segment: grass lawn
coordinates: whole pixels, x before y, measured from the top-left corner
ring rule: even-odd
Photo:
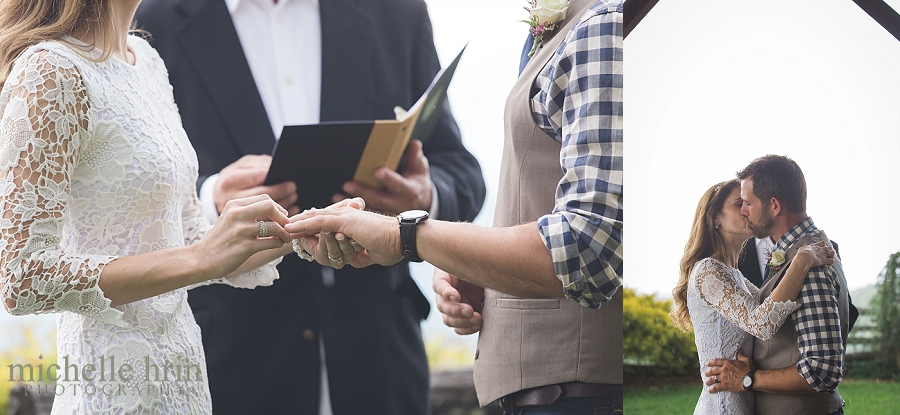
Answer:
[[[700,379],[679,378],[668,380],[656,380],[645,382],[626,382],[625,390],[624,415],[675,415],[692,414],[701,390]],[[841,393],[846,402],[845,411],[846,415],[893,415],[900,414],[900,383],[891,381],[845,379],[840,385]]]

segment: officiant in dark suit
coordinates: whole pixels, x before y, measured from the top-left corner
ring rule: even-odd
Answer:
[[[223,203],[237,195],[267,193],[295,213],[302,207],[292,206],[299,192],[316,184],[316,176],[301,182],[262,186],[273,148],[283,126],[342,120],[393,119],[395,106],[409,108],[426,88],[440,67],[424,2],[417,0],[144,0],[136,15],[137,27],[147,30],[167,66],[183,122],[201,163],[198,187],[206,213],[213,221]],[[429,312],[429,304],[411,278],[406,261],[391,267],[333,269],[310,264],[290,254],[279,267],[281,277],[273,286],[252,291],[210,286],[191,290],[189,300],[202,333],[215,414],[423,414],[428,412],[429,377],[420,324]],[[445,221],[472,220],[480,209],[486,192],[478,163],[463,145],[455,122],[445,102],[437,128],[423,148],[417,140],[407,148],[405,168],[399,173],[382,169],[374,175],[387,186],[383,192],[350,182],[337,197],[363,196],[370,208],[395,213],[410,209],[426,209]]]
[[[751,237],[745,242],[739,259],[738,268],[745,277],[758,288],[761,287],[764,279],[765,265],[767,263],[766,254],[774,249],[774,243],[766,239]]]

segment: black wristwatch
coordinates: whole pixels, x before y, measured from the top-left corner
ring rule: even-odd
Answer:
[[[399,222],[401,247],[403,256],[408,260],[412,262],[420,262],[424,261],[419,256],[417,251],[416,236],[417,225],[423,221],[427,220],[429,216],[427,211],[420,210],[411,210],[399,214],[397,217]]]
[[[757,369],[753,369],[744,376],[742,380],[742,385],[744,389],[751,392],[755,381],[754,377],[756,370]]]

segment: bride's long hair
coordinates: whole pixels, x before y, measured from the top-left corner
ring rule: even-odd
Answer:
[[[116,36],[115,18],[110,0],[0,0],[0,88],[5,83],[18,56],[29,47],[44,40],[54,40],[81,30],[93,30],[102,34],[103,44],[91,45],[105,52],[100,60],[106,59],[115,46]]]
[[[710,187],[701,198],[696,209],[689,239],[686,245],[680,266],[680,278],[673,292],[675,308],[670,314],[674,326],[688,333],[693,329],[687,305],[687,294],[690,274],[694,266],[698,261],[710,257],[723,260],[726,256],[724,239],[715,227],[715,219],[721,212],[728,197],[734,188],[741,184],[736,178]]]

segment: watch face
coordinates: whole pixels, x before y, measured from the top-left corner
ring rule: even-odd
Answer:
[[[415,220],[425,218],[428,216],[428,212],[421,210],[411,210],[400,213],[397,217],[401,220]]]
[[[750,376],[749,375],[745,375],[742,380],[742,385],[746,388],[750,387],[752,384],[752,380]]]

